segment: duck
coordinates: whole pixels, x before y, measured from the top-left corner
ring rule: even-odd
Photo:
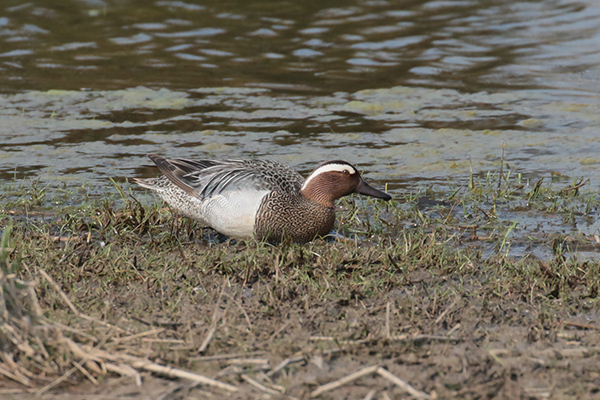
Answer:
[[[143,179],[133,178],[137,184],[154,192],[178,213],[199,221],[205,227],[210,227],[222,234],[234,239],[264,241],[273,243],[284,242],[306,243],[327,235],[332,231],[336,219],[335,202],[342,197],[356,193],[388,201],[392,198],[389,194],[374,188],[364,181],[359,172],[351,163],[339,160],[329,161],[320,165],[305,179],[290,166],[268,159],[189,160],[180,158],[169,159],[150,153],[148,157],[157,167],[163,176]]]

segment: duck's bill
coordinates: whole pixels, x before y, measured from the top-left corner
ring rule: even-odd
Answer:
[[[392,197],[388,194],[374,188],[361,179],[361,181],[359,185],[356,190],[356,192],[362,194],[373,197],[382,199],[387,201],[391,199]]]

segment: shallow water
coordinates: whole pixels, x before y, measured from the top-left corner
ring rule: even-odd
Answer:
[[[39,179],[43,182],[90,183],[99,194],[107,188],[110,179],[155,175],[144,155],[150,153],[192,158],[267,157],[283,161],[306,173],[324,160],[344,158],[364,169],[368,180],[393,192],[433,186],[442,191],[466,181],[471,171],[477,174],[499,169],[502,156],[511,169],[533,179],[559,173],[569,177],[564,185],[579,177],[591,178],[588,187],[596,191],[600,180],[600,136],[596,130],[600,119],[600,8],[594,1],[404,1],[354,1],[340,8],[329,2],[222,1],[218,2],[146,1],[6,1],[0,7],[0,179]]]

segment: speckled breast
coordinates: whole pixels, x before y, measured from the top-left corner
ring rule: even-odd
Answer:
[[[318,237],[327,235],[333,227],[335,222],[335,210],[303,197],[289,195],[279,191],[275,191],[264,197],[257,213],[255,223],[255,236],[256,240],[274,242],[291,241],[301,243],[306,243]]]

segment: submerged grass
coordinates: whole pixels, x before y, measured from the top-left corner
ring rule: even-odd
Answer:
[[[39,393],[66,389],[87,379],[95,387],[108,372],[132,377],[138,384],[141,370],[184,379],[158,367],[167,365],[196,373],[197,386],[181,385],[173,392],[207,390],[242,399],[264,395],[306,398],[312,395],[365,397],[372,389],[398,396],[406,391],[381,370],[367,370],[359,382],[344,383],[332,392],[325,384],[374,364],[407,381],[425,396],[449,398],[514,397],[583,397],[599,393],[600,363],[599,310],[600,264],[592,257],[580,257],[576,249],[584,249],[589,256],[598,250],[597,232],[579,233],[577,226],[595,226],[600,198],[597,192],[580,193],[585,181],[530,182],[509,170],[472,177],[467,184],[448,193],[436,193],[431,187],[418,193],[398,194],[391,203],[351,199],[343,200],[337,228],[344,238],[332,238],[303,245],[271,245],[263,243],[225,241],[159,204],[142,205],[128,189],[115,183],[113,194],[100,199],[85,194],[83,189],[25,187],[16,183],[3,191],[0,221],[4,236],[0,258],[2,265],[1,330],[0,387],[12,390],[24,385]],[[204,375],[216,378],[219,384],[197,378]],[[11,331],[19,332],[21,342],[10,338]],[[157,386],[168,398],[167,386]],[[87,394],[105,389],[87,388]],[[73,203],[74,194],[82,201]]]

